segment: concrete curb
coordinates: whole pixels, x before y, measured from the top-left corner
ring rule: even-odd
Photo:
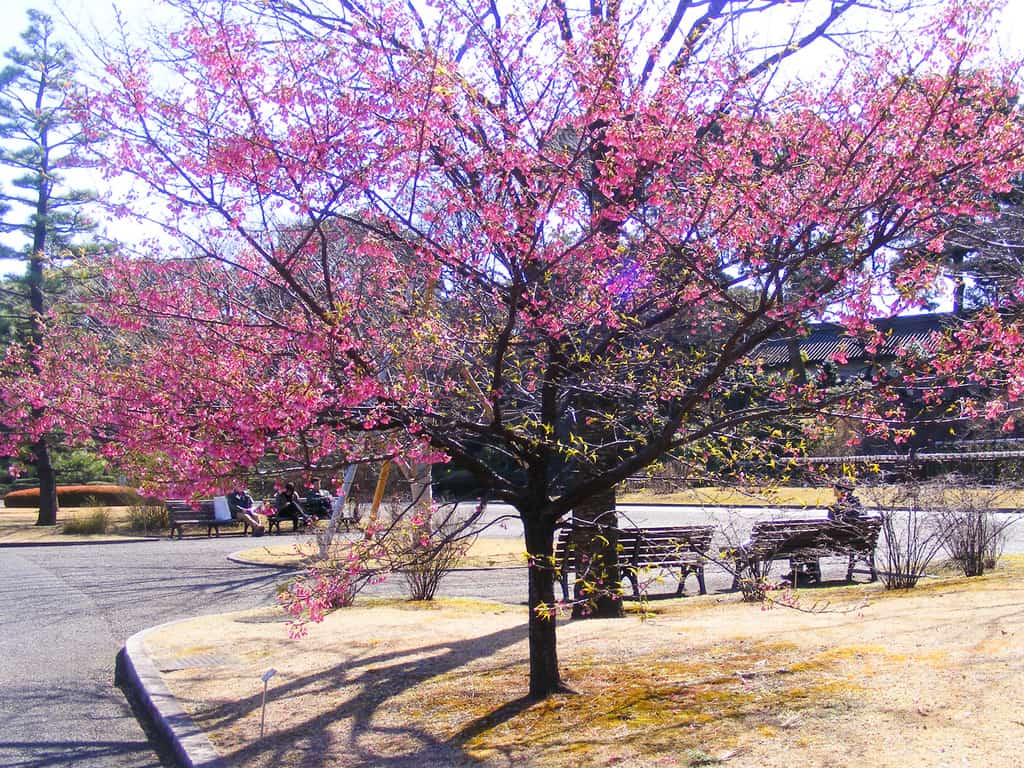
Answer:
[[[117,674],[117,683],[127,689],[154,731],[180,766],[184,768],[227,768],[214,749],[207,736],[182,709],[163,681],[156,667],[144,649],[143,638],[150,632],[161,629],[180,622],[171,622],[139,632],[129,638],[118,657]]]

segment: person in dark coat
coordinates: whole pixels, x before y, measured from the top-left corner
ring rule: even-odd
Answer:
[[[277,517],[291,519],[293,523],[293,530],[298,530],[300,525],[305,526],[308,522],[308,518],[293,483],[288,482],[277,495],[273,504]]]
[[[854,494],[854,482],[847,478],[840,478],[834,483],[833,488],[837,500],[828,508],[828,519],[840,522],[851,522],[859,520],[863,517],[863,511],[860,503]]]
[[[329,492],[322,488],[322,481],[318,478],[313,478],[307,488],[304,506],[307,514],[322,519],[328,519],[331,515],[331,496]]]

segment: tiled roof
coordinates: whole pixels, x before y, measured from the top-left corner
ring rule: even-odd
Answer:
[[[904,316],[873,321],[873,325],[885,335],[885,340],[877,352],[870,354],[865,349],[866,338],[849,336],[844,328],[838,324],[824,323],[810,326],[808,334],[799,338],[799,348],[807,364],[819,364],[835,360],[840,354],[850,362],[891,358],[900,350],[919,345],[927,351],[931,346],[932,335],[954,321],[954,315],[943,313]],[[788,365],[790,361],[789,342],[785,339],[775,339],[764,343],[753,353],[753,357],[769,367]]]

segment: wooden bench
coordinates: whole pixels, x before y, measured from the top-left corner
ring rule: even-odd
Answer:
[[[828,556],[842,556],[848,558],[847,581],[852,580],[856,563],[860,560],[867,565],[870,580],[876,580],[875,552],[881,527],[881,519],[877,517],[865,517],[846,521],[822,519],[760,521],[754,525],[749,540],[738,547],[723,549],[723,555],[733,558],[734,566],[733,588],[737,589],[744,574],[765,575],[773,560],[788,560],[794,578],[802,571],[811,582],[821,582],[820,558]]]
[[[303,529],[308,518],[314,517],[320,520],[331,520],[333,497],[321,496],[319,497],[308,497],[299,501],[304,513],[299,520],[297,530]],[[282,517],[277,514],[272,501],[267,501],[263,507],[266,520],[266,526],[267,534],[276,531],[280,535]],[[343,516],[339,519],[347,531],[353,518]],[[291,517],[286,518],[291,521]]]
[[[232,527],[240,525],[244,522],[236,518],[226,519],[217,519],[214,508],[214,500],[201,500],[197,506],[183,500],[166,500],[166,507],[170,523],[170,535],[173,539],[176,531],[179,541],[183,536],[184,526],[206,527],[208,536],[212,535],[219,536],[221,527]]]
[[[325,520],[330,519],[332,511],[332,498],[328,496],[309,496],[300,502],[307,516],[314,516],[321,520]]]
[[[715,527],[708,525],[641,528],[624,528],[618,530],[618,565],[624,577],[629,579],[635,598],[640,596],[639,574],[645,569],[680,570],[676,596],[683,594],[686,577],[692,573],[697,577],[700,595],[706,594],[704,568]],[[560,577],[563,599],[569,600],[569,571],[575,572],[578,579],[582,570],[578,566],[572,527],[562,528],[556,541],[555,564]]]

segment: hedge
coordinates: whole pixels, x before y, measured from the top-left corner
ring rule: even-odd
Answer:
[[[106,485],[61,485],[57,487],[59,505],[70,507],[78,507],[87,505],[112,506],[128,506],[142,503],[142,497],[132,488],[112,484]],[[9,508],[37,508],[39,504],[39,487],[11,491],[4,496],[4,505]]]

